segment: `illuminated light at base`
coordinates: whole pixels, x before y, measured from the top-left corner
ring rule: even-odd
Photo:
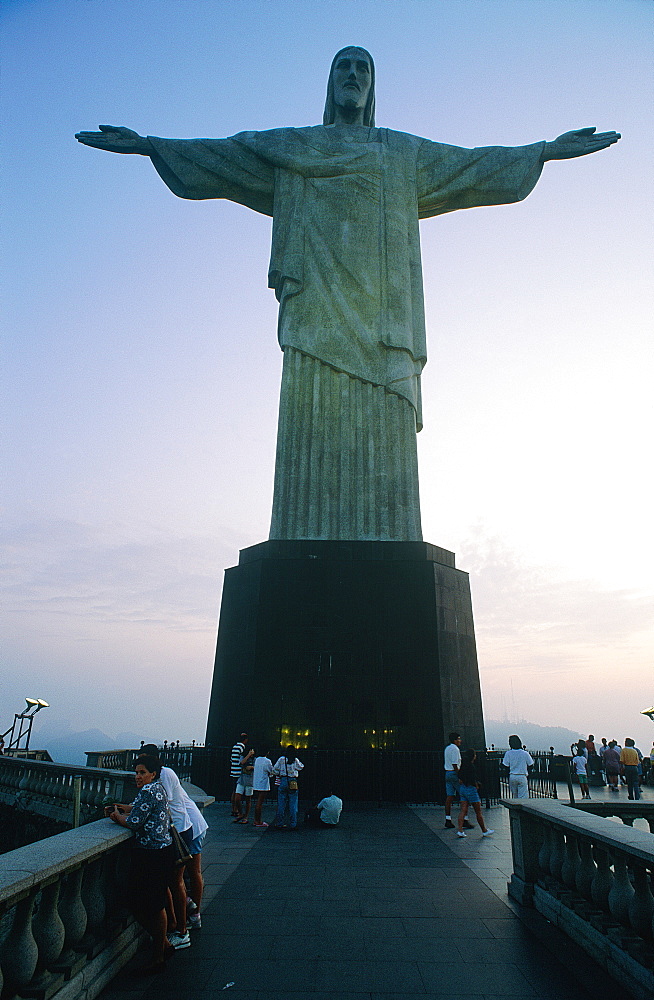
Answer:
[[[390,728],[381,730],[369,729],[364,729],[364,735],[369,743],[370,749],[391,749],[395,747],[394,729]]]
[[[289,726],[280,726],[280,745],[292,745],[299,749],[307,749],[309,746],[309,739],[311,732],[309,729],[296,729]]]

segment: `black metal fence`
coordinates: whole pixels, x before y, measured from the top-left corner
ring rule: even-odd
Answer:
[[[332,792],[349,801],[389,803],[442,804],[445,799],[443,750],[420,751],[376,750],[336,750],[306,749],[297,752],[304,766],[299,779],[301,799],[316,801]],[[209,748],[194,747],[192,755],[191,780],[220,801],[229,800],[234,788],[234,781],[230,776],[231,747]],[[482,795],[488,805],[497,803],[502,794],[500,782],[498,753],[490,751],[478,753],[477,767],[482,785]]]
[[[528,777],[529,797],[534,798],[557,798],[556,773],[555,765],[556,761],[553,751],[535,751],[528,751],[535,762],[529,773]],[[504,756],[505,750],[493,750],[487,752],[489,770],[497,774],[497,781],[499,785],[501,798],[510,798],[508,769],[504,768],[501,763]]]
[[[443,750],[407,751],[377,749],[363,750],[331,750],[310,748],[298,751],[298,755],[304,766],[299,782],[301,799],[316,801],[332,792],[349,801],[387,803],[442,804],[445,799]],[[180,778],[190,781],[220,801],[228,801],[234,789],[234,779],[230,778],[231,747],[170,746],[159,749],[161,760],[176,771]],[[476,766],[481,785],[481,796],[487,806],[496,804],[501,798],[509,798],[508,771],[501,763],[506,750],[478,751]],[[528,779],[530,796],[534,798],[557,798],[556,779],[566,780],[556,773],[561,758],[556,758],[552,752],[530,751],[535,762]],[[102,766],[130,769],[139,751],[122,751],[112,760],[109,754],[104,755]]]

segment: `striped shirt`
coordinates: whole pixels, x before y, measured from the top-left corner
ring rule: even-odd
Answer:
[[[245,753],[245,744],[242,742],[237,742],[233,747],[231,752],[230,767],[230,776],[236,779],[240,778],[241,772],[241,760]]]

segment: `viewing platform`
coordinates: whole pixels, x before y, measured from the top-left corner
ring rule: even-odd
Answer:
[[[513,870],[508,811],[501,805],[486,811],[486,821],[496,834],[484,839],[476,826],[463,840],[443,828],[443,808],[396,806],[346,806],[336,829],[260,830],[231,823],[228,803],[212,805],[206,813],[210,826],[202,857],[206,884],[201,930],[191,932],[192,948],[174,954],[163,975],[144,980],[133,976],[144,955],[137,956],[101,994],[102,1000],[206,1000],[224,995],[232,1000],[405,1000],[468,997],[488,1000],[515,997],[549,1000],[595,1000],[607,996],[629,1000],[633,995],[534,909],[518,905],[506,893]],[[274,811],[270,805],[263,816],[270,820]]]

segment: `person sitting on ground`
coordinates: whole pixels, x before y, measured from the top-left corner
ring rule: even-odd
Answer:
[[[254,826],[257,828],[264,828],[268,827],[268,823],[262,821],[262,809],[264,800],[270,789],[270,778],[273,772],[273,767],[271,759],[272,750],[265,755],[255,756],[253,768],[253,793],[256,797],[254,815]]]
[[[581,740],[576,747],[576,753],[572,760],[572,769],[578,780],[583,799],[590,799],[588,784],[587,767],[587,759],[585,742]]]
[[[232,822],[247,825],[253,793],[254,750],[250,749],[246,755],[241,759],[241,775],[236,787],[236,791],[234,797],[234,807],[236,812],[236,816]],[[242,811],[242,802],[245,795],[245,812]]]
[[[482,814],[479,792],[480,785],[474,764],[476,757],[476,750],[469,749],[464,752],[459,770],[459,778],[460,782],[459,791],[461,802],[457,827],[457,836],[462,838],[466,837],[463,827],[468,811],[468,806],[472,805],[480,828],[484,837],[492,835],[495,831],[486,827]]]
[[[535,764],[530,754],[522,748],[522,742],[519,736],[513,734],[509,739],[509,750],[505,753],[502,763],[509,768],[509,788],[512,798],[529,798],[528,775],[528,769]]]
[[[311,826],[320,827],[333,828],[338,824],[342,810],[343,803],[341,799],[332,792],[329,796],[324,797],[313,807],[305,813],[305,824]]]

